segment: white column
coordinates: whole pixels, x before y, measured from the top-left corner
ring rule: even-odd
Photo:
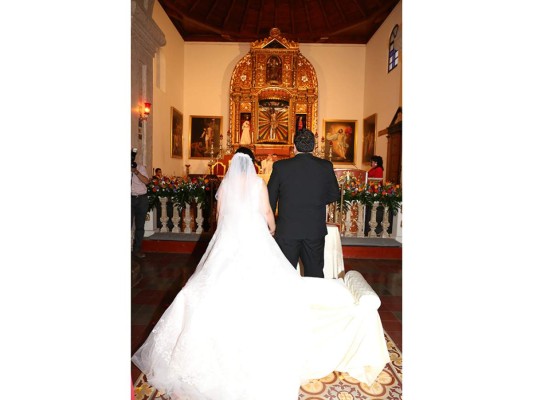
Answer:
[[[202,226],[203,222],[202,207],[201,208],[202,204],[201,203],[197,203],[197,216],[196,220],[197,226],[196,233],[200,234],[201,233],[203,229]]]
[[[384,206],[384,210],[382,224],[383,232],[382,230],[381,237],[384,238],[388,238],[390,237],[387,231],[390,225],[389,220],[389,208],[388,206]]]
[[[192,233],[191,224],[192,220],[191,215],[190,205],[191,204],[187,203],[185,205],[185,212],[184,222],[185,224],[183,233]]]
[[[149,210],[147,214],[145,219],[144,232],[144,237],[148,237],[152,235],[157,232],[157,213],[155,207],[153,209]]]
[[[377,223],[376,218],[377,208],[379,204],[380,203],[374,202],[372,206],[371,207],[371,216],[369,224],[370,228],[368,237],[373,237],[373,238],[377,237],[377,235],[375,231],[378,224]]]
[[[180,213],[176,203],[174,203],[173,206],[173,215],[172,219],[173,225],[172,232],[178,233],[180,232],[180,228],[179,224],[180,220]]]
[[[168,221],[169,219],[167,213],[167,204],[168,198],[166,197],[159,197],[161,205],[161,216],[160,220],[162,224],[162,226],[160,230],[160,232],[169,232],[168,225]]]
[[[400,207],[397,213],[394,217],[393,220],[393,224],[391,237],[400,242],[402,242],[402,205],[400,205]]]

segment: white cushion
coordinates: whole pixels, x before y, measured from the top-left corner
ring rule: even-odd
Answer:
[[[354,305],[355,301],[351,293],[345,285],[342,279],[331,279],[311,277],[304,277],[303,280],[308,300],[313,306],[332,307],[338,307]]]
[[[359,272],[354,270],[351,270],[345,273],[344,280],[345,284],[352,294],[357,304],[371,308],[376,310],[380,307],[381,303],[378,295],[374,291],[364,278]]]

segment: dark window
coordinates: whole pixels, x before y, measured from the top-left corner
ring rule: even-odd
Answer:
[[[388,72],[392,71],[398,64],[399,56],[399,51],[395,45],[395,41],[398,35],[399,26],[397,25],[396,24],[392,30],[389,41],[388,64]]]

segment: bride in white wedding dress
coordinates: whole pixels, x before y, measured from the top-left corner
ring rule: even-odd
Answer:
[[[242,152],[240,148],[234,156],[217,194],[218,227],[194,273],[163,315],[144,344],[135,353],[132,360],[146,376],[149,383],[175,400],[297,400],[300,385],[310,379],[323,377],[335,370],[356,374],[366,367],[357,364],[359,327],[363,316],[353,312],[353,296],[340,280],[301,277],[285,257],[271,235],[275,230],[274,216],[270,207],[266,185],[256,173],[250,156]],[[369,379],[375,379],[375,372]]]

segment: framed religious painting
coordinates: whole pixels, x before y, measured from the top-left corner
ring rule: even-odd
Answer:
[[[356,134],[357,120],[324,120],[324,125],[323,130],[325,137],[325,144],[324,149],[325,151],[324,158],[330,160],[335,164],[346,164],[355,165],[356,143]]]
[[[173,107],[172,106],[170,111],[171,125],[171,157],[176,158],[183,158],[183,114]]]
[[[362,144],[363,148],[362,153],[362,165],[371,165],[371,157],[375,154],[376,148],[376,144],[377,134],[376,130],[377,124],[377,114],[373,114],[363,120],[363,140]]]
[[[194,159],[207,159],[211,158],[211,152],[215,156],[218,154],[221,144],[220,138],[222,125],[222,116],[190,116],[190,129],[189,144],[190,142],[189,158]]]
[[[305,114],[296,114],[296,119],[295,132],[297,132],[300,130],[306,129],[307,127],[307,115]]]

